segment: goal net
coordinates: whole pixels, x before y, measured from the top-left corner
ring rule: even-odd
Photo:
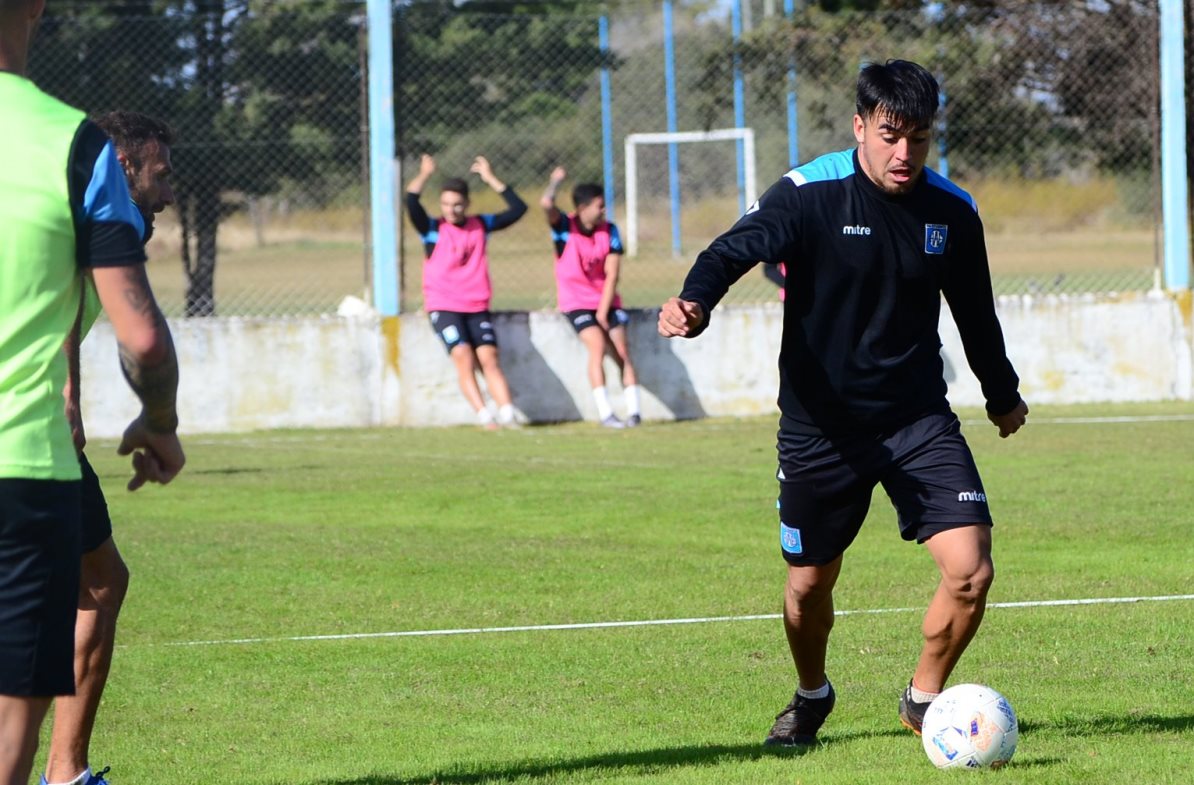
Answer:
[[[684,194],[708,195],[726,191],[730,181],[729,171],[737,171],[736,203],[731,199],[733,212],[738,216],[757,199],[754,131],[750,128],[727,128],[700,132],[633,133],[626,136],[624,144],[626,216],[625,225],[625,240],[627,255],[634,256],[638,253],[641,228],[639,210],[640,197],[659,198],[670,207],[670,218],[660,221],[670,224],[672,256],[681,255],[681,172],[685,177]],[[718,151],[710,150],[698,160],[686,159],[686,166],[679,166],[679,146],[675,156],[670,154],[670,146],[709,142],[723,143]],[[640,156],[640,148],[653,148]],[[692,187],[691,180],[701,187]],[[728,222],[719,229],[729,228]]]

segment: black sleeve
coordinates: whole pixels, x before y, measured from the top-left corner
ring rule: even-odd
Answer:
[[[427,234],[430,229],[430,219],[420,203],[420,194],[407,192],[405,198],[406,206],[411,222],[415,229],[421,236]]]
[[[766,279],[778,287],[782,288],[785,284],[785,277],[779,268],[779,263],[766,263],[762,268],[763,274]]]
[[[959,240],[960,246],[953,256],[955,260],[946,276],[943,292],[959,332],[968,363],[978,379],[986,402],[986,410],[993,415],[1007,414],[1022,400],[1018,390],[1019,379],[1008,358],[1001,328],[996,312],[982,225],[976,216],[971,230],[962,234]]]
[[[781,179],[766,192],[755,207],[750,210],[729,230],[716,239],[707,249],[699,254],[684,283],[680,299],[700,303],[705,315],[705,322],[693,335],[699,334],[707,326],[710,314],[732,285],[760,261],[775,263],[786,260],[789,264],[796,256],[800,199],[798,187],[788,179]]]
[[[520,219],[527,212],[527,206],[512,188],[508,186],[505,190],[500,193],[507,205],[507,209],[500,213],[491,216],[490,220],[486,222],[488,231],[496,231],[509,227]]]
[[[570,231],[570,221],[569,217],[566,213],[557,210],[559,217],[555,223],[550,225],[555,253],[557,258],[561,256],[566,246],[568,235]]]
[[[133,226],[121,220],[103,221],[89,220],[84,214],[86,193],[95,175],[96,162],[110,140],[93,121],[87,120],[80,124],[73,141],[69,157],[68,179],[69,197],[76,230],[76,260],[80,267],[124,266],[143,263],[147,260],[141,238]]]

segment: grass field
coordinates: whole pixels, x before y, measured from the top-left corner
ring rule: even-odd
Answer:
[[[896,700],[916,661],[920,613],[934,587],[934,569],[924,549],[901,542],[881,492],[842,573],[829,667],[840,697],[819,746],[799,755],[763,753],[760,739],[793,690],[793,672],[777,617],[784,568],[776,545],[773,418],[655,424],[617,433],[580,424],[488,433],[471,429],[290,431],[189,438],[187,468],[172,487],[124,493],[125,466],[105,441],[88,451],[107,489],[118,543],[134,574],[111,679],[93,745],[93,764],[112,766],[113,785],[183,781],[283,785],[408,785],[506,783],[749,783],[898,785],[961,781],[1063,785],[1187,783],[1194,738],[1194,542],[1191,531],[1194,404],[1037,408],[1024,432],[1004,442],[972,412],[962,414],[997,517],[995,603],[1186,596],[1128,603],[994,607],[952,680],[986,682],[1007,694],[1021,715],[1021,746],[1012,764],[998,773],[937,773],[896,717]],[[703,623],[544,629],[545,625],[697,619]]]

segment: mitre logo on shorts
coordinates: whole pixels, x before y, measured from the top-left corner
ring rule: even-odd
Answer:
[[[957,499],[959,503],[964,502],[974,502],[985,503],[987,502],[987,498],[984,492],[971,490],[959,492]]]
[[[801,554],[803,549],[800,530],[796,528],[790,527],[781,521],[780,526],[780,538],[782,550],[788,553],[795,554]]]
[[[948,233],[948,225],[934,224],[925,224],[925,242],[924,249],[926,254],[930,254],[939,255],[944,254]]]

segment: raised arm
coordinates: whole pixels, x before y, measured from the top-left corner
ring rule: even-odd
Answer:
[[[420,170],[409,182],[406,189],[406,205],[408,214],[415,229],[420,235],[424,235],[431,229],[430,218],[420,203],[420,196],[429,179],[436,169],[436,165],[433,157],[427,154],[423,154],[420,159]]]
[[[484,156],[476,156],[470,168],[470,172],[479,175],[483,182],[495,192],[500,193],[506,190],[506,184],[495,176],[490,163]]]
[[[556,197],[559,186],[566,177],[566,170],[562,167],[557,167],[550,173],[549,182],[540,200],[540,206],[544,209],[548,225],[554,227],[559,221],[561,212],[556,205]]]

